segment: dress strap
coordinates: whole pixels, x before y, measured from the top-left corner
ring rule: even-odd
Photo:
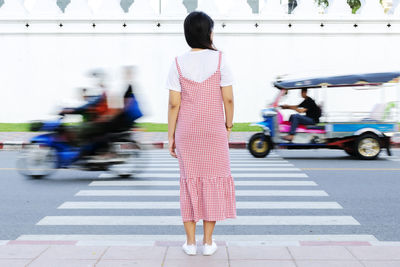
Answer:
[[[219,58],[218,67],[218,71],[220,71],[222,57],[222,53],[223,52],[219,51]]]
[[[182,75],[180,67],[178,63],[178,57],[175,58],[176,65],[178,72],[178,73],[181,78]]]

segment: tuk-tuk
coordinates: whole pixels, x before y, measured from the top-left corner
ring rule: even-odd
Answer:
[[[253,156],[258,158],[266,157],[272,148],[297,149],[340,149],[345,151],[349,155],[362,159],[376,159],[382,149],[386,149],[388,155],[391,155],[390,147],[391,145],[390,135],[398,131],[398,122],[377,118],[365,118],[355,121],[323,121],[314,125],[299,125],[296,130],[296,134],[293,141],[286,141],[282,137],[290,131],[290,122],[284,120],[279,104],[282,97],[290,91],[295,90],[308,89],[312,90],[318,88],[324,90],[330,90],[329,88],[341,87],[352,88],[375,88],[388,83],[399,83],[400,79],[400,72],[387,72],[383,73],[373,73],[335,76],[301,79],[279,80],[273,83],[276,88],[280,90],[277,97],[269,107],[262,110],[263,121],[251,125],[260,126],[264,132],[254,134],[250,139],[248,143],[248,149]]]

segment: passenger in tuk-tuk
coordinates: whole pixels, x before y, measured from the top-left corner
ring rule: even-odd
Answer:
[[[319,119],[321,115],[321,110],[312,98],[307,95],[307,89],[301,89],[301,95],[304,100],[298,105],[281,105],[280,107],[284,109],[291,109],[296,111],[299,113],[306,113],[306,115],[295,114],[291,115],[289,120],[291,123],[291,128],[289,134],[281,138],[288,141],[292,141],[296,133],[296,130],[299,124],[308,125],[314,125],[319,122]]]

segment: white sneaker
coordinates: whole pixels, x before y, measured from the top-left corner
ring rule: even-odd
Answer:
[[[210,256],[214,254],[217,250],[218,248],[216,244],[213,240],[211,245],[205,244],[203,246],[203,255],[206,256]]]
[[[183,244],[182,248],[186,254],[192,256],[196,255],[197,250],[197,246],[195,244],[191,245],[189,245],[188,246],[187,241]]]

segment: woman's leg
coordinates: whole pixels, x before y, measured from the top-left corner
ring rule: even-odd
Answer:
[[[184,222],[184,227],[186,232],[187,238],[187,244],[190,245],[196,244],[195,234],[196,226],[196,222],[192,221],[190,222]]]
[[[216,221],[203,221],[203,227],[204,231],[203,244],[206,244],[211,245],[212,243],[212,235],[215,227]]]

